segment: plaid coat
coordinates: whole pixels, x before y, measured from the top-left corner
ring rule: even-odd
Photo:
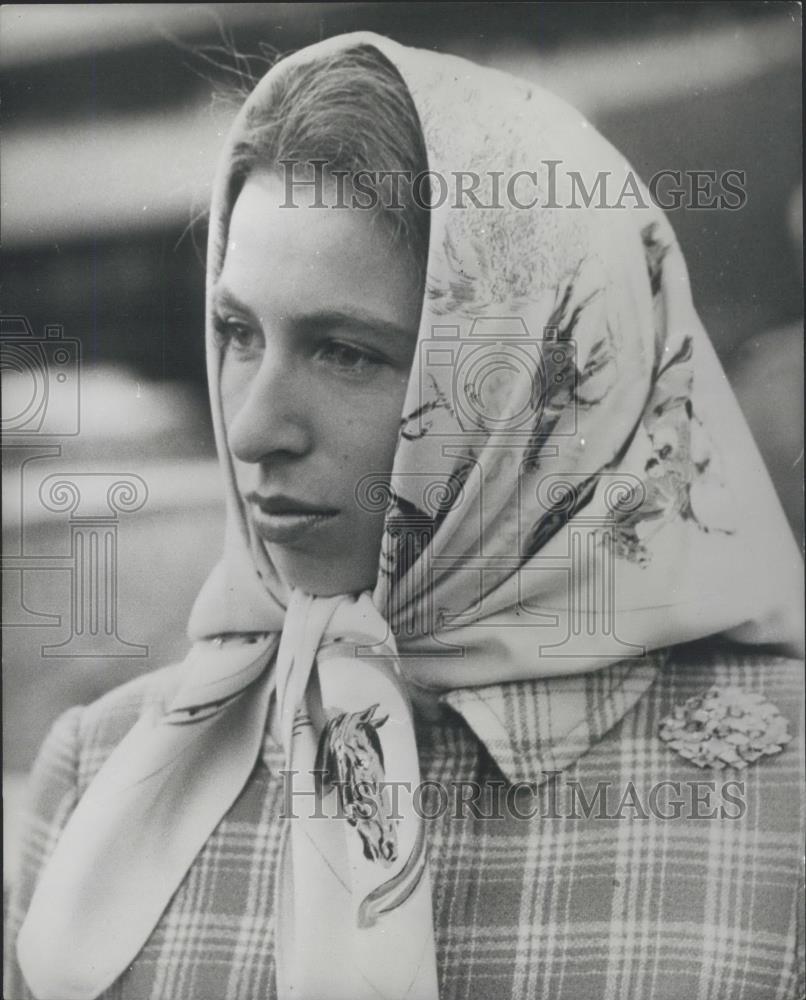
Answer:
[[[450,692],[438,720],[418,723],[423,788],[422,809],[427,815],[441,996],[446,1000],[536,997],[558,1000],[793,1000],[805,997],[803,904],[803,664],[699,644],[676,649],[668,660],[656,657],[563,681],[559,687],[541,681]],[[272,899],[282,825],[278,818],[290,800],[279,774],[282,754],[267,735],[261,759],[238,800],[208,841],[132,967],[102,996],[111,1000],[255,1000],[274,996]],[[10,900],[4,997],[30,998],[14,958],[14,941],[40,871],[74,805],[110,752],[146,706],[160,702],[176,676],[170,667],[121,687],[87,708],[71,708],[55,725],[32,772],[33,802],[21,871]],[[672,751],[657,737],[659,721],[687,698],[713,685],[733,685],[762,693],[785,714],[796,737],[779,753],[738,772],[701,770]],[[583,694],[586,713],[571,729],[564,728],[563,696]]]

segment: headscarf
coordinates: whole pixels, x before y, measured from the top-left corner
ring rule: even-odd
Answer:
[[[233,124],[214,183],[208,253],[208,367],[214,424],[227,495],[226,551],[196,601],[190,622],[191,648],[178,689],[164,711],[139,720],[99,772],[70,819],[40,881],[18,943],[22,970],[37,997],[95,998],[133,962],[202,846],[251,776],[271,710],[288,765],[309,792],[316,763],[333,779],[361,752],[386,779],[419,780],[409,692],[474,689],[480,705],[508,683],[596,670],[662,647],[715,634],[753,643],[799,643],[800,558],[768,476],[693,305],[683,258],[669,225],[627,163],[575,110],[535,86],[453,56],[404,47],[371,33],[332,37],[281,61],[258,84]],[[361,483],[362,502],[387,512],[374,592],[319,599],[285,587],[252,530],[236,489],[219,394],[220,351],[213,336],[211,293],[225,254],[233,155],[254,111],[271,107],[275,84],[292,65],[333,55],[353,45],[373,45],[393,63],[411,92],[425,138],[433,189],[425,298],[390,483]],[[404,804],[391,844],[380,842],[373,858],[351,823],[302,817],[289,823],[276,898],[278,989],[281,997],[435,997],[437,990],[426,846],[421,820]],[[464,170],[483,178],[478,202],[435,197]],[[575,171],[589,193],[603,172],[608,194],[584,208]],[[571,721],[581,708],[571,697],[563,703]],[[499,194],[519,170],[521,183]],[[320,801],[346,802],[321,790]]]

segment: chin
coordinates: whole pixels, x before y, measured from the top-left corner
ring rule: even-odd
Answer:
[[[274,565],[288,584],[314,596],[323,597],[363,592],[374,588],[377,577],[377,558],[373,558],[371,568],[366,560],[357,559],[355,553],[348,559],[339,560],[335,558],[325,561],[320,558],[293,551],[283,546],[267,545],[268,552]]]

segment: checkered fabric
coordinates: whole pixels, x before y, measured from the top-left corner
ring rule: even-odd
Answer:
[[[803,664],[698,645],[678,648],[663,664],[654,659],[562,681],[584,688],[590,711],[572,733],[552,732],[554,690],[545,682],[521,683],[481,692],[451,691],[438,721],[417,723],[423,782],[420,805],[428,820],[440,994],[446,1000],[520,997],[572,1000],[795,1000],[805,996],[803,905]],[[245,790],[204,847],[134,965],[103,995],[106,1000],[255,1000],[274,997],[274,884],[282,825],[278,818],[293,800],[280,776],[281,753],[267,736],[264,752]],[[14,940],[40,870],[83,789],[144,707],[160,702],[176,678],[170,667],[119,689],[87,708],[72,708],[55,724],[32,773],[34,800],[19,879],[10,898],[4,998],[30,998],[13,957]],[[669,749],[657,736],[660,721],[684,700],[714,685],[733,685],[765,695],[787,718],[795,738],[781,752],[740,771],[701,770]]]

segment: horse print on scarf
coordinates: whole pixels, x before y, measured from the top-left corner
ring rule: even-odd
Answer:
[[[378,730],[387,721],[388,716],[378,719],[374,718],[378,704],[359,712],[338,714],[329,720],[320,736],[315,771],[323,774],[324,782],[336,790],[340,810],[351,826],[356,828],[362,840],[364,857],[371,861],[378,861],[387,868],[397,860],[397,832],[383,793],[384,776],[384,757]]]

